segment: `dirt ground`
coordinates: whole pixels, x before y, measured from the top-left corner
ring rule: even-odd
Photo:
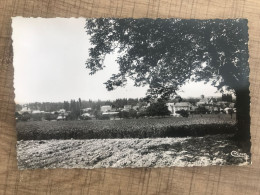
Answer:
[[[220,165],[243,165],[250,164],[250,159],[249,155],[243,154],[232,155],[240,152],[236,145],[230,139],[230,135],[216,135],[212,136],[179,138],[133,139],[101,139],[79,140],[41,140],[17,141],[17,151],[18,165],[19,169],[54,168],[97,168],[112,167],[116,168],[129,167],[142,167],[197,166]]]

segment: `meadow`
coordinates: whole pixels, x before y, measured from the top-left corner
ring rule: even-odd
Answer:
[[[199,136],[222,134],[231,134],[236,132],[236,125],[234,117],[231,119],[230,115],[222,114],[217,115],[195,115],[188,118],[179,117],[153,118],[128,119],[118,120],[91,120],[69,121],[39,121],[17,122],[16,128],[17,130],[17,136],[18,140],[31,140],[70,139],[91,139],[136,138],[155,138],[176,137]]]

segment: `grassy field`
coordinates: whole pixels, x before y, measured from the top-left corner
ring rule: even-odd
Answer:
[[[18,165],[19,169],[54,168],[99,168],[112,167],[116,168],[129,167],[143,167],[192,166],[225,165],[245,165],[250,164],[250,154],[245,154],[242,156],[237,156],[231,155],[235,152],[239,154],[241,151],[232,138],[236,128],[235,119],[231,119],[229,115],[212,115],[196,116],[188,118],[176,118],[172,117],[164,118],[151,118],[135,119],[113,120],[67,121],[43,121],[17,122],[17,129],[18,133],[17,150]]]
[[[219,115],[202,115],[204,116],[197,115],[192,117],[186,118],[179,117],[179,118],[170,117],[166,118],[149,118],[135,119],[113,120],[100,120],[78,121],[39,121],[17,122],[17,126],[18,140],[38,140],[61,139],[96,139],[119,138],[139,138],[172,137],[200,136],[218,134],[228,134],[236,132],[235,117],[231,119],[230,115],[221,114]]]

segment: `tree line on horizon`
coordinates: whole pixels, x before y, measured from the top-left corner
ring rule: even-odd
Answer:
[[[97,109],[105,105],[111,105],[114,109],[123,108],[125,104],[126,105],[136,106],[138,102],[139,103],[146,103],[148,102],[144,99],[140,98],[121,98],[114,100],[99,100],[95,101],[91,100],[81,100],[81,98],[77,99],[79,100],[74,100],[59,102],[34,102],[26,104],[16,104],[16,112],[21,111],[23,107],[27,107],[31,110],[38,110],[46,112],[53,112],[57,111],[61,109],[65,109],[67,111],[75,111],[86,108]],[[217,101],[225,101],[232,102],[232,96],[227,94],[223,94],[222,97],[216,97]],[[188,102],[194,104],[200,100],[200,98],[195,98],[189,97],[191,98],[181,98],[181,101]]]
[[[81,100],[81,97],[77,100],[66,101],[60,102],[36,102],[25,104],[16,104],[16,111],[21,111],[23,107],[27,107],[31,110],[38,110],[46,112],[53,112],[57,111],[61,109],[65,109],[67,111],[74,111],[86,108],[90,108],[95,109],[99,108],[102,106],[106,105],[110,105],[114,108],[121,108],[125,106],[123,105],[129,105],[134,106],[138,103],[140,102],[144,102],[144,100],[143,99],[135,98],[128,98],[130,99],[124,98],[113,100],[99,100],[95,101],[91,100]]]

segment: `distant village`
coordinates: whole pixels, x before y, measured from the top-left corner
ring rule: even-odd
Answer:
[[[166,102],[159,102],[155,101],[151,102],[147,102],[142,99],[118,99],[114,101],[81,101],[81,99],[61,102],[57,103],[47,102],[40,103],[38,102],[20,105],[21,104],[16,104],[16,111],[15,116],[17,121],[45,121],[82,120],[117,120],[131,118],[158,116],[187,117],[198,114],[200,115],[209,114],[230,114],[231,116],[236,113],[235,100],[230,94],[225,94],[220,97],[206,97],[202,94],[200,98],[189,98],[183,99],[179,96],[175,96],[175,97]]]

